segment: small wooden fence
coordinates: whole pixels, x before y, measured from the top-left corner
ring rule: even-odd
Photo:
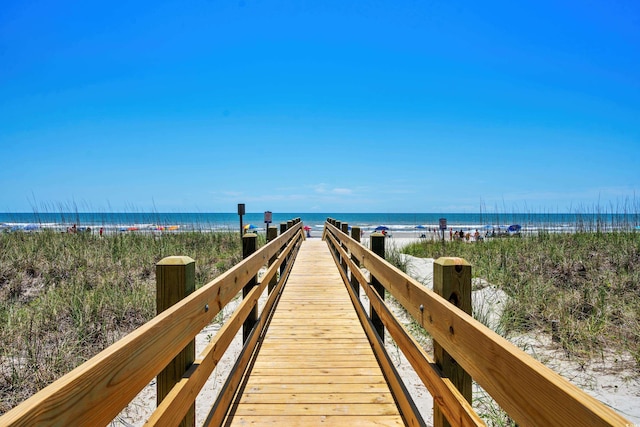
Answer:
[[[434,399],[434,426],[446,425],[446,419],[454,426],[485,425],[471,407],[471,378],[490,394],[519,426],[632,426],[630,422],[521,350],[476,320],[471,315],[471,266],[461,258],[441,258],[434,263],[434,291],[430,291],[420,283],[383,260],[384,254],[384,235],[371,235],[371,251],[360,244],[360,229],[354,226],[350,237],[348,224],[329,218],[325,228],[325,238],[333,249],[336,260],[340,265],[344,280],[356,289],[361,285],[370,301],[371,321],[376,326],[377,334],[382,337],[384,327],[407,358]],[[392,295],[422,328],[434,338],[434,359],[428,356],[392,315],[384,302],[385,293]],[[371,273],[370,281],[361,273],[363,268]]]

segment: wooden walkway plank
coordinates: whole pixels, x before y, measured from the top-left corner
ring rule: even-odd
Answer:
[[[403,426],[404,422],[350,299],[346,288],[325,241],[310,239],[304,242],[298,254],[275,312],[269,325],[259,352],[233,405],[225,426],[292,426],[296,425],[311,426]]]
[[[342,416],[330,416],[239,416],[235,419],[236,425],[247,426],[280,427],[285,426],[306,426],[321,425],[324,427],[344,427],[347,421],[349,427],[397,427],[404,426],[402,419],[397,416],[378,416],[373,419],[363,419],[356,417],[351,417],[347,420]]]

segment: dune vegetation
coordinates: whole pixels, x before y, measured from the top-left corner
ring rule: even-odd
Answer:
[[[182,233],[158,235],[131,233],[119,233],[101,237],[87,233],[70,234],[46,230],[33,233],[17,232],[0,234],[0,413],[5,412],[37,391],[74,368],[155,316],[155,264],[168,255],[188,255],[196,261],[196,287],[206,283],[241,260],[240,242],[236,233]]]
[[[487,239],[481,242],[450,242],[426,241],[413,244],[403,249],[404,253],[420,257],[437,258],[441,256],[453,256],[462,257],[472,264],[472,276],[481,278],[500,288],[509,296],[502,316],[500,329],[506,334],[535,333],[539,331],[551,334],[571,356],[581,358],[597,357],[605,350],[620,353],[627,352],[635,359],[636,369],[640,369],[640,233],[632,231],[606,232],[553,233],[543,232],[520,238]]]

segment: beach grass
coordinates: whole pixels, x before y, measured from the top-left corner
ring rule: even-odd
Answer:
[[[74,368],[155,316],[155,264],[168,255],[186,255],[196,260],[196,287],[200,286],[241,261],[241,250],[238,235],[230,232],[210,233],[186,232],[162,235],[131,233],[113,234],[102,237],[89,233],[70,234],[44,230],[36,233],[0,233],[0,360],[0,413],[5,412],[24,399]]]
[[[404,247],[403,252],[414,256],[433,258],[452,256],[462,257],[472,264],[473,277],[482,278],[501,289],[509,296],[502,316],[500,328],[506,336],[527,333],[548,333],[573,357],[586,359],[600,355],[605,351],[630,354],[635,361],[636,370],[640,368],[640,232],[596,232],[554,233],[542,232],[522,238],[489,239],[482,242],[450,242],[424,241]]]

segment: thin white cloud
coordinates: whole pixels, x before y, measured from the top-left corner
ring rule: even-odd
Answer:
[[[315,193],[322,194],[345,195],[350,195],[354,193],[354,190],[350,188],[344,188],[340,187],[330,188],[330,186],[324,183],[320,183],[313,186],[312,187]]]
[[[313,186],[315,192],[318,193],[323,194],[327,192],[327,188],[326,190],[327,185],[323,183],[321,183]]]
[[[342,195],[350,195],[354,192],[350,189],[346,188],[334,188],[332,191],[332,193]]]

